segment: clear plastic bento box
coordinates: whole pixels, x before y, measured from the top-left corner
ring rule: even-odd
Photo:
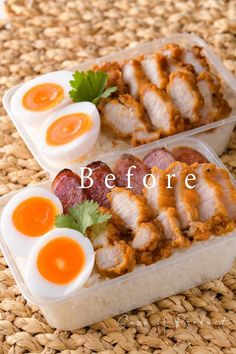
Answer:
[[[160,39],[147,43],[138,45],[134,48],[125,50],[111,55],[100,58],[81,64],[70,70],[87,70],[96,64],[100,65],[108,61],[121,61],[139,56],[143,54],[151,54],[167,43],[175,43],[183,45],[187,48],[195,45],[203,47],[203,51],[210,65],[212,71],[221,78],[225,98],[228,100],[232,108],[231,114],[228,118],[174,135],[174,136],[163,139],[164,143],[178,139],[183,139],[194,134],[200,139],[208,143],[219,156],[223,152],[228,142],[236,123],[236,77],[224,67],[219,59],[205,41],[198,37],[190,34],[179,34]],[[38,130],[34,128],[25,126],[12,113],[10,105],[11,99],[18,87],[17,86],[10,89],[5,95],[3,99],[4,106],[17,129],[35,158],[43,169],[52,172],[57,172],[60,168],[70,167],[74,168],[78,162],[68,164],[61,166],[59,162],[50,161],[41,154],[37,147],[37,138]],[[84,161],[93,159],[97,159],[101,156],[104,157],[110,154],[111,150],[125,150],[130,147],[128,142],[116,140],[114,147],[114,139],[104,141],[101,135],[96,144],[89,154],[85,156]],[[150,143],[150,146],[155,146],[155,143]],[[134,148],[134,151],[138,151],[139,148]]]
[[[74,330],[125,312],[196,286],[213,279],[223,276],[232,266],[236,253],[236,230],[224,236],[217,237],[212,236],[209,240],[195,243],[187,249],[175,250],[172,256],[149,266],[139,265],[130,273],[113,279],[101,279],[97,282],[88,282],[87,286],[67,296],[55,300],[36,297],[31,294],[24,281],[24,273],[25,259],[20,257],[14,257],[1,236],[0,239],[0,246],[12,273],[20,290],[29,303],[37,305],[50,325],[59,329],[68,330]],[[196,149],[211,162],[222,168],[225,168],[211,148],[197,139],[188,138],[180,140],[172,139],[157,142],[156,147],[165,147],[171,150],[176,146],[186,146]],[[150,146],[143,146],[131,151],[135,156],[142,157],[152,150],[154,144]],[[122,152],[117,152],[107,159],[101,159],[112,167]],[[15,193],[10,194],[0,198],[0,215],[4,206]],[[44,188],[50,189],[51,181],[39,184]],[[236,188],[236,183],[232,176],[232,181]]]

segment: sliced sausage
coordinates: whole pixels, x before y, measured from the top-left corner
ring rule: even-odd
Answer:
[[[143,184],[143,178],[148,172],[147,168],[146,167],[142,161],[138,158],[130,154],[126,154],[121,155],[120,159],[116,162],[114,169],[115,174],[117,178],[117,185],[120,187],[127,187],[128,185],[128,178],[127,174],[129,169],[131,166],[135,166],[135,168],[131,168],[130,171],[130,188],[134,193],[138,194],[142,194]]]
[[[111,188],[108,188],[105,183],[105,180],[108,175],[112,174],[114,175],[112,171],[109,166],[104,163],[100,161],[96,161],[87,165],[86,167],[91,169],[92,170],[92,174],[90,174],[89,170],[85,169],[85,171],[84,175],[86,176],[90,176],[90,177],[93,181],[93,185],[90,187],[86,189],[86,194],[87,192],[88,199],[93,200],[99,203],[100,206],[104,206],[105,207],[110,208],[110,203],[108,199],[107,200],[107,195],[111,190]],[[107,183],[110,186],[114,186],[116,185],[116,181],[110,180],[108,178]],[[84,184],[85,187],[88,187],[90,185],[90,181],[87,179],[85,179]]]
[[[146,167],[150,170],[155,166],[156,167],[162,170],[165,170],[172,162],[176,161],[176,160],[172,153],[166,149],[164,148],[157,148],[153,150],[144,157],[143,161]]]
[[[68,208],[73,206],[83,201],[87,198],[86,194],[86,190],[82,189],[81,186],[81,180],[79,176],[72,171],[68,169],[63,169],[65,170],[60,171],[55,178],[52,184],[52,190],[55,195],[59,198],[62,204],[64,213],[68,213]]]
[[[204,163],[208,162],[204,156],[200,153],[194,149],[189,147],[181,146],[179,147],[177,147],[172,150],[172,154],[173,154],[176,160],[187,164],[189,165],[193,164],[197,162],[200,163]]]

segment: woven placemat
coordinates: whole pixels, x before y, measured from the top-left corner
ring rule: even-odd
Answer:
[[[235,58],[236,54],[236,2],[219,0],[188,1],[126,0],[82,0],[78,1],[56,0],[7,0],[9,16],[5,22],[0,22],[0,94],[1,98],[7,88],[36,75],[58,69],[67,68],[85,60],[108,54],[122,48],[135,46],[139,42],[144,42],[176,32],[195,32],[211,43],[229,69],[236,72]],[[77,331],[60,331],[50,328],[37,308],[29,306],[20,294],[2,255],[0,261],[0,353],[64,353],[118,353],[162,353],[166,354],[185,353],[197,354],[218,353],[236,353],[236,267],[222,278],[123,315]],[[47,178],[46,173],[41,170],[27,149],[1,106],[0,111],[0,195]],[[234,174],[236,170],[236,135],[233,135],[227,151],[222,159]]]

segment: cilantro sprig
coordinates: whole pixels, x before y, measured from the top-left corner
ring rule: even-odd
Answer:
[[[70,84],[73,89],[69,92],[70,96],[74,102],[88,101],[93,103],[96,105],[98,104],[100,99],[109,97],[111,94],[117,90],[117,86],[110,87],[105,90],[108,78],[108,74],[102,71],[94,71],[90,70],[85,72],[74,71],[73,76],[74,80],[70,80]]]
[[[85,201],[73,207],[70,207],[67,214],[56,215],[55,226],[59,228],[69,228],[74,229],[80,232],[85,235],[87,228],[93,225],[102,224],[106,223],[111,217],[111,215],[107,213],[102,213],[99,209],[99,204],[93,201],[85,200]]]

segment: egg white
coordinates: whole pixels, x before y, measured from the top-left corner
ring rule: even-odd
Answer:
[[[26,263],[25,270],[25,281],[27,286],[30,291],[34,296],[38,296],[44,298],[60,298],[69,294],[77,290],[83,286],[89,278],[92,272],[94,265],[95,257],[95,253],[92,245],[89,239],[76,230],[65,228],[55,228],[47,233],[47,234],[36,243],[31,251]],[[84,252],[85,256],[85,263],[83,268],[76,278],[71,281],[67,284],[63,285],[53,283],[44,278],[40,273],[37,266],[37,258],[40,251],[47,243],[59,237],[66,237],[70,238],[75,241],[80,245]]]
[[[39,128],[48,116],[50,114],[57,109],[73,102],[69,96],[69,92],[71,89],[70,85],[70,81],[73,79],[72,72],[68,71],[56,71],[39,76],[21,85],[13,95],[10,102],[10,106],[13,116],[19,119],[22,123],[32,127]],[[32,88],[43,83],[54,83],[60,85],[64,90],[64,97],[60,103],[54,107],[50,109],[43,111],[32,111],[25,108],[22,103],[22,100],[25,94]]]
[[[38,147],[40,151],[44,156],[53,161],[60,162],[71,162],[82,157],[88,153],[92,148],[96,142],[98,138],[100,130],[100,118],[99,113],[95,105],[90,102],[78,102],[80,103],[75,103],[62,108],[54,112],[46,121],[39,132],[38,137]],[[46,138],[47,130],[52,123],[61,117],[72,113],[83,113],[88,115],[92,120],[92,125],[91,129],[75,139],[68,143],[62,145],[54,146],[48,145]]]
[[[20,192],[13,196],[10,200],[5,207],[2,214],[1,219],[1,230],[2,236],[7,245],[13,254],[23,257],[27,257],[32,248],[35,244],[43,235],[34,237],[36,236],[31,237],[24,234],[17,230],[13,222],[13,214],[17,206],[24,201],[32,197],[43,197],[49,199],[55,206],[58,210],[58,214],[60,214],[64,211],[61,203],[59,199],[51,192],[42,188],[38,187],[28,187]]]

